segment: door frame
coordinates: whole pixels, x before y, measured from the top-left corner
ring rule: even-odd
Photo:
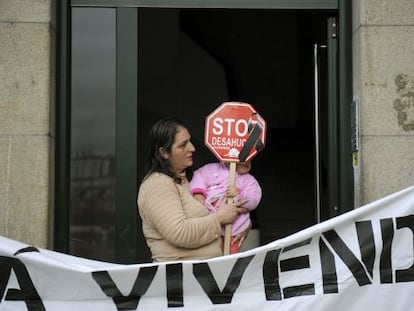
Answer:
[[[63,252],[68,252],[69,230],[69,204],[70,118],[71,104],[70,93],[70,19],[71,7],[110,7],[117,8],[117,16],[127,16],[134,11],[128,12],[127,8],[151,7],[158,8],[226,8],[253,9],[311,9],[336,10],[338,15],[339,46],[338,51],[338,140],[337,146],[338,162],[338,184],[337,189],[338,215],[354,209],[354,189],[352,159],[351,130],[352,78],[352,2],[347,0],[204,0],[66,0],[62,0],[57,3],[56,70],[56,133],[55,173],[55,198],[53,232],[52,234],[54,249]],[[116,222],[120,227],[124,226],[136,231],[136,221],[131,221],[130,202],[132,198],[136,199],[136,175],[129,173],[137,171],[137,164],[134,160],[134,153],[128,154],[125,148],[129,142],[135,141],[132,146],[136,146],[136,133],[126,126],[122,127],[122,123],[133,122],[132,128],[136,128],[136,120],[133,116],[129,121],[121,123],[117,137],[120,143],[119,148],[124,149],[118,162],[121,166],[117,177],[125,176],[123,187],[130,187],[123,190],[117,202]],[[117,63],[120,81],[130,81],[119,88],[126,88],[127,94],[118,100],[131,103],[136,99],[136,89],[131,81],[137,81],[133,74],[124,63]],[[134,261],[133,255],[129,252],[125,252],[125,248],[135,245],[134,236],[125,237],[120,231],[117,235],[117,261],[125,263]],[[120,107],[120,116],[129,117],[133,114],[133,107]],[[124,31],[122,26],[128,26],[120,22],[118,35],[122,41]],[[133,51],[125,57],[132,57]],[[124,204],[125,200],[129,200],[129,204]],[[123,91],[117,87],[117,92]]]
[[[168,8],[208,8],[253,9],[332,9],[334,10],[340,8],[338,3],[344,0],[70,0],[65,0],[70,2],[70,6],[112,7],[139,7]]]

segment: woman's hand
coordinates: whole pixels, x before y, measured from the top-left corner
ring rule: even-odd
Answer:
[[[241,214],[247,213],[249,210],[246,208],[242,207],[247,201],[248,203],[248,199],[242,199],[237,202],[233,203],[225,203],[220,206],[216,213],[212,214],[218,220],[221,225],[229,224],[231,223]]]

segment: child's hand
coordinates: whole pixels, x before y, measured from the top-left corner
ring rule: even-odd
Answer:
[[[226,195],[227,197],[231,197],[232,198],[237,196],[238,194],[239,196],[239,192],[235,186],[228,186],[226,190]]]
[[[194,195],[194,198],[198,201],[204,205],[205,201],[205,199],[203,195],[202,194],[198,194],[198,193]]]

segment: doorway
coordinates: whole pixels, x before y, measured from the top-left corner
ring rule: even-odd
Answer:
[[[327,141],[327,88],[325,71],[327,58],[325,52],[319,53],[320,73],[319,101],[320,155],[316,160],[314,65],[313,60],[314,44],[327,45],[327,20],[335,14],[328,11],[300,11],[220,9],[148,9],[139,9],[138,107],[138,176],[142,177],[145,169],[140,165],[145,162],[146,136],[150,127],[158,118],[169,115],[176,115],[190,126],[196,150],[194,169],[208,162],[218,161],[204,145],[204,122],[207,115],[224,101],[242,101],[253,105],[267,122],[268,128],[266,148],[254,158],[252,172],[262,186],[263,194],[262,200],[256,211],[252,213],[253,227],[259,234],[258,244],[262,245],[301,230],[327,218],[329,214],[327,200],[328,193],[326,157],[328,150]],[[318,168],[320,175],[320,217],[317,210],[316,174]],[[317,169],[316,161],[320,164]]]
[[[332,107],[337,108],[336,94],[330,90],[339,84],[334,70],[328,70],[345,54],[328,52],[330,31],[326,24],[340,13],[337,7],[315,9],[159,8],[125,7],[119,4],[112,6],[72,6],[70,42],[66,44],[71,48],[70,89],[70,105],[70,125],[64,104],[60,110],[59,139],[66,142],[58,148],[57,193],[58,202],[55,223],[56,249],[84,257],[121,263],[149,262],[150,255],[143,236],[136,206],[136,196],[140,181],[144,175],[147,150],[147,134],[152,124],[161,117],[174,114],[189,125],[196,150],[194,169],[208,162],[218,161],[204,145],[204,124],[206,116],[224,101],[242,101],[253,105],[268,123],[266,148],[253,159],[253,173],[263,188],[263,199],[252,216],[256,239],[251,247],[265,244],[291,234],[335,215],[332,211],[332,194],[348,198],[348,192],[338,188],[340,183],[332,178],[333,167],[345,186],[349,176],[343,169],[348,162],[335,163],[341,148],[346,151],[346,135],[331,135],[336,128],[346,134],[346,109],[332,114]],[[315,66],[318,63],[319,95],[315,96]],[[315,44],[320,47],[315,63]],[[88,0],[72,1],[88,5]],[[342,211],[349,209],[348,204],[342,204]]]

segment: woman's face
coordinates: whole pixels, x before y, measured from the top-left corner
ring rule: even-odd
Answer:
[[[169,160],[172,171],[178,174],[182,173],[184,171],[189,167],[193,166],[193,154],[195,150],[194,145],[190,142],[191,136],[186,128],[180,127],[175,137],[174,142],[171,148],[171,153],[164,153],[163,156],[164,158]]]

